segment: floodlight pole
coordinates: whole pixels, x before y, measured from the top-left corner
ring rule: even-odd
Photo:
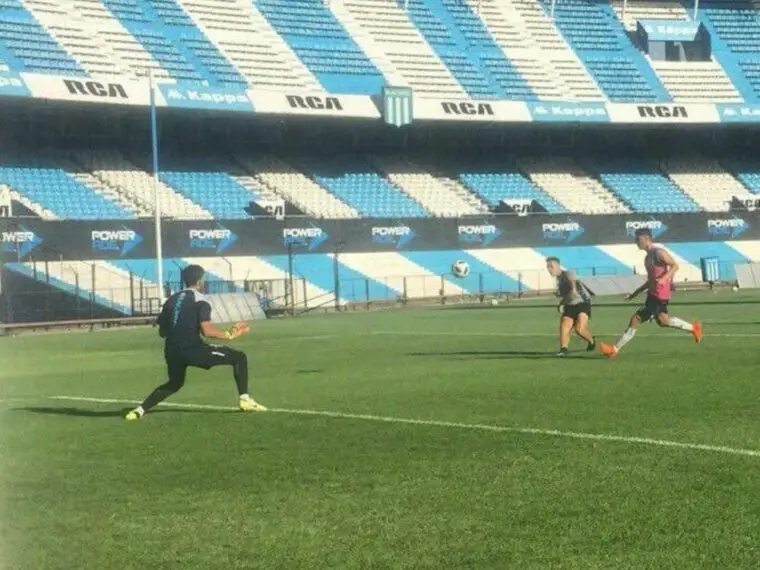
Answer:
[[[694,20],[696,21],[698,18],[699,0],[695,0],[694,8],[693,19]]]
[[[161,212],[159,196],[159,168],[158,145],[157,114],[156,110],[155,89],[153,77],[153,70],[149,68],[148,75],[150,98],[151,141],[152,147],[153,175],[154,205],[155,216],[154,221],[155,240],[156,246],[157,278],[157,294],[159,299],[164,300],[163,281],[162,226],[161,219]]]
[[[550,13],[552,20],[554,19],[555,14],[556,0],[552,0],[551,4]]]
[[[404,3],[404,7],[405,11],[408,11],[409,7],[409,0],[405,0]]]
[[[627,13],[627,0],[623,0],[622,15],[623,20],[625,20]]]

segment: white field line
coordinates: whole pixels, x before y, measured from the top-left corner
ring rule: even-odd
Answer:
[[[367,333],[354,333],[358,334],[400,336],[404,335],[419,336],[456,336],[509,337],[556,337],[559,333],[527,332],[479,332],[457,331],[415,331],[403,330],[393,331],[378,330]],[[704,338],[715,337],[748,338],[753,338],[760,337],[760,333],[713,333],[707,332]],[[677,335],[675,330],[666,333],[675,338],[679,337],[693,341],[692,336],[681,331]],[[611,333],[593,334],[597,337],[610,337],[617,336],[619,333]]]
[[[624,436],[608,434],[598,434],[546,429],[511,427],[482,424],[471,424],[455,422],[401,418],[317,410],[281,409],[274,408],[268,411],[274,413],[303,415],[413,425],[417,425],[502,433],[512,433],[586,440],[601,441],[685,449],[754,457],[760,457],[760,450],[747,449],[637,437]],[[139,401],[78,396],[54,396],[52,400],[115,404],[139,404]],[[164,402],[161,406],[182,409],[214,410],[219,411],[237,411],[236,407],[184,403]]]

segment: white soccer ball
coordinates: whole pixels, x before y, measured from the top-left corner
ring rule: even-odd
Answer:
[[[458,260],[453,263],[451,268],[453,275],[459,278],[464,278],[468,276],[470,272],[470,267],[468,263],[464,261]]]
[[[736,285],[735,284],[732,288],[733,293],[734,292],[738,292],[739,291],[739,287]]]

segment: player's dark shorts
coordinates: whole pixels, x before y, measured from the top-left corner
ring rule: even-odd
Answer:
[[[591,304],[587,302],[571,305],[565,305],[563,309],[562,318],[569,318],[575,321],[578,319],[581,313],[585,313],[590,320],[591,316]]]
[[[187,367],[195,367],[207,370],[219,365],[230,364],[241,352],[230,347],[222,345],[215,345],[203,343],[192,347],[174,348],[168,348],[165,352],[165,357],[168,364],[179,365]]]
[[[636,315],[644,322],[650,321],[659,315],[668,313],[668,300],[661,300],[651,295],[648,295],[645,301],[644,306],[637,311]]]

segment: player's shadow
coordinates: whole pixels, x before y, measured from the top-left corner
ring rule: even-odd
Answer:
[[[76,417],[101,418],[123,418],[125,414],[133,408],[126,408],[118,410],[95,410],[70,407],[51,407],[27,407],[15,408],[14,411],[21,411],[46,415],[54,415]],[[151,415],[158,413],[218,413],[222,410],[205,410],[174,408],[157,408],[150,411]]]
[[[572,351],[564,357],[558,357],[555,352],[519,351],[501,350],[499,351],[463,351],[441,352],[419,352],[409,353],[408,356],[419,357],[449,357],[456,360],[479,359],[529,359],[539,360],[546,359],[563,360],[567,359],[572,360],[580,358],[582,354],[589,354],[585,351]]]

